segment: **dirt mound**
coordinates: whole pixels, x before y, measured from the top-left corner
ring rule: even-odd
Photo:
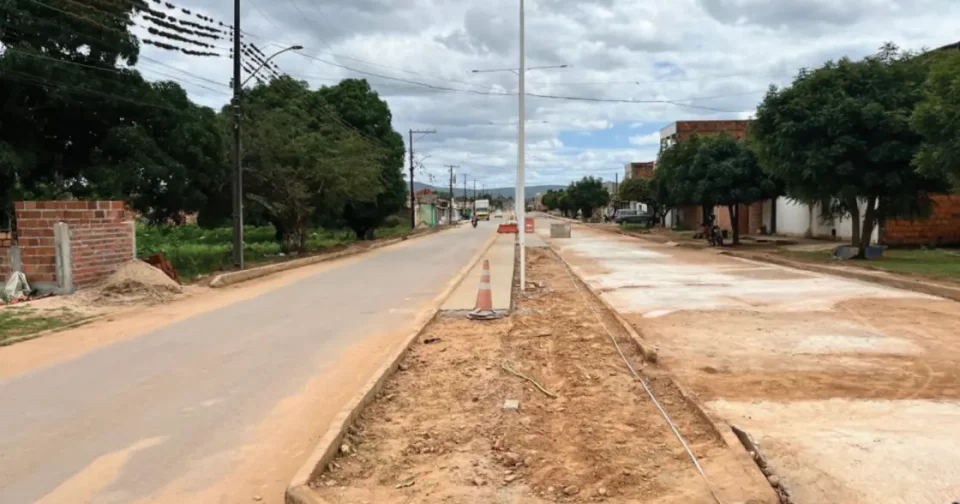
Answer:
[[[167,300],[182,292],[182,287],[170,278],[161,270],[139,260],[134,260],[124,264],[97,289],[96,301],[114,304],[126,304],[160,302]]]

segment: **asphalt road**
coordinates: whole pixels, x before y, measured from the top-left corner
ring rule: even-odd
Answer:
[[[281,499],[284,478],[288,481],[327,425],[297,411],[299,406],[330,401],[335,411],[354,390],[343,390],[343,383],[363,384],[379,363],[344,357],[376,337],[382,351],[395,348],[437,296],[494,232],[494,221],[473,229],[467,226],[382,249],[249,299],[156,329],[144,335],[100,347],[74,359],[0,380],[0,503],[57,502],[236,502],[234,488],[250,483],[230,478],[241,465],[254,474],[273,471],[272,481],[258,481],[265,503]],[[278,440],[295,428],[302,439],[296,450]],[[289,403],[310,383],[319,380],[319,393]],[[349,380],[333,381],[338,374],[351,373]]]

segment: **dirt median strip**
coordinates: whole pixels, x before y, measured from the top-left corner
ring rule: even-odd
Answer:
[[[405,241],[431,235],[451,227],[433,228],[425,232],[413,233],[405,237],[389,239],[374,243],[367,247],[359,248],[353,248],[328,254],[323,254],[297,259],[282,262],[245,270],[225,273],[216,276],[210,283],[210,288],[221,288],[289,270],[369,252]]]
[[[528,250],[529,277],[538,286],[524,291],[513,314],[497,321],[477,322],[455,317],[439,317],[426,327],[420,343],[412,343],[397,372],[387,380],[379,394],[347,428],[347,433],[331,451],[338,452],[310,482],[313,500],[287,501],[296,503],[375,502],[379,504],[509,502],[708,503],[715,501],[670,429],[621,360],[603,328],[607,326],[624,349],[624,357],[637,364],[643,359],[610,312],[585,306],[575,279],[568,276],[560,259],[549,249]],[[776,495],[740,447],[731,448],[716,429],[691,408],[672,379],[659,369],[649,368],[641,372],[701,462],[724,502],[776,503]],[[524,377],[503,370],[503,363]]]
[[[326,503],[309,485],[337,454],[347,429],[361,411],[377,394],[383,385],[397,369],[402,359],[410,347],[424,330],[436,317],[444,301],[456,288],[497,239],[497,234],[492,234],[465,266],[457,274],[444,290],[435,298],[427,315],[421,317],[415,324],[415,328],[391,357],[374,375],[363,388],[335,418],[307,461],[303,464],[289,484],[285,492],[285,504],[322,504]]]

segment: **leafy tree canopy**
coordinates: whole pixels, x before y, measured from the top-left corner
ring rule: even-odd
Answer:
[[[388,217],[402,209],[406,199],[406,190],[403,177],[403,166],[405,149],[402,136],[392,128],[392,115],[386,102],[371,88],[366,80],[346,79],[335,86],[321,88],[318,93],[327,105],[328,114],[336,114],[349,126],[359,131],[365,137],[371,140],[368,149],[376,154],[376,162],[379,169],[379,192],[373,201],[347,201],[343,214],[347,224],[361,239],[372,237],[371,232]]]
[[[922,85],[926,77],[927,60],[888,44],[877,54],[859,61],[844,59],[829,62],[814,70],[802,70],[791,86],[782,89],[772,88],[760,106],[750,132],[763,169],[783,180],[789,197],[805,202],[834,201],[824,209],[839,213],[850,213],[854,226],[853,245],[860,245],[861,258],[877,221],[889,217],[912,217],[930,210],[929,192],[946,190],[946,180],[935,174],[919,174],[910,164],[920,148],[921,136],[911,129],[909,121],[915,107],[923,98]],[[866,205],[861,230],[860,205]]]
[[[955,187],[960,186],[960,53],[953,51],[930,54],[934,60],[923,89],[923,97],[913,113],[911,123],[915,130],[921,134],[924,142],[915,159],[915,164],[922,173],[937,176],[948,176],[952,178]]]
[[[694,137],[670,147],[663,152],[656,171],[653,192],[655,196],[669,202],[669,206],[694,205],[709,208],[719,205],[728,207],[733,229],[733,240],[735,244],[739,242],[739,205],[749,204],[778,196],[782,190],[775,178],[760,169],[755,154],[743,143],[729,136],[709,137]]]
[[[565,198],[569,198],[569,202],[564,202],[570,207],[581,212],[583,218],[588,219],[592,216],[595,209],[607,205],[610,200],[610,194],[604,186],[601,179],[588,176],[578,181],[570,184],[566,191]]]
[[[367,140],[342,124],[330,112],[326,100],[319,91],[310,91],[305,83],[282,77],[250,91],[244,101],[243,160],[246,196],[255,203],[277,230],[284,251],[306,250],[307,233],[310,223],[329,220],[349,203],[362,204],[375,201],[380,191],[378,162]]]

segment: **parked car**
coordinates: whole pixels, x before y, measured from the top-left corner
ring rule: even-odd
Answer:
[[[649,227],[652,221],[652,215],[635,210],[625,209],[617,210],[614,220],[615,223],[619,225],[626,223],[631,224],[641,224]]]

